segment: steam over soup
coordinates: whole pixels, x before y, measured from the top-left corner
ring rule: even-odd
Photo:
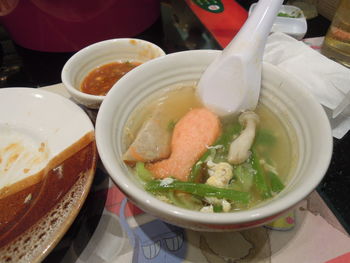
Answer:
[[[125,150],[123,158],[135,175],[143,183],[145,189],[160,199],[171,204],[193,210],[205,212],[229,212],[247,209],[273,197],[283,190],[291,165],[292,154],[290,141],[287,132],[281,122],[266,106],[259,104],[255,111],[244,112],[238,116],[222,119],[203,106],[197,96],[193,84],[169,89],[155,94],[136,109],[128,121],[124,132]]]

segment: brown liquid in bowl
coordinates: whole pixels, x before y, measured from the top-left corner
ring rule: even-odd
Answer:
[[[99,67],[90,72],[85,78],[82,83],[81,87],[81,91],[88,94],[101,96],[105,96],[115,83],[122,77],[127,73],[133,69],[141,64],[140,62],[114,62]]]

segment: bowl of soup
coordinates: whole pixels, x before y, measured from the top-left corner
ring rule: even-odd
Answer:
[[[112,39],[99,42],[86,47],[74,54],[65,64],[62,70],[61,76],[63,84],[74,100],[80,104],[93,109],[98,109],[101,103],[111,88],[117,81],[134,68],[152,59],[165,55],[164,51],[158,46],[150,42],[144,40],[131,38],[121,38],[117,39]]]
[[[175,53],[156,59],[136,68],[113,86],[100,108],[96,123],[96,137],[98,150],[104,166],[112,178],[129,199],[143,210],[169,223],[196,230],[211,231],[240,230],[266,224],[283,215],[311,193],[321,181],[328,168],[332,152],[332,137],[329,122],[321,106],[300,82],[271,64],[264,63],[262,75],[262,88],[257,108],[223,118],[217,116],[203,105],[197,94],[196,87],[202,73],[221,51],[207,50],[194,50]]]

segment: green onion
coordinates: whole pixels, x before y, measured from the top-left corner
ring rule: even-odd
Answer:
[[[143,162],[137,162],[135,167],[135,171],[137,175],[143,182],[147,182],[153,180],[153,176],[151,172],[146,168]]]
[[[263,169],[260,164],[259,161],[257,154],[255,150],[252,150],[251,161],[252,166],[256,173],[254,177],[254,182],[255,186],[261,197],[263,199],[271,198],[272,197],[271,188],[268,182]]]
[[[225,129],[221,135],[214,144],[215,145],[223,145],[223,147],[228,149],[231,142],[232,142],[233,138],[233,136],[240,133],[242,129],[242,127],[239,123],[235,123],[230,125]]]
[[[229,148],[229,146],[233,139],[234,135],[239,134],[242,128],[243,127],[239,124],[234,124],[230,125],[225,129],[221,135],[212,146],[211,148],[206,151],[202,156],[194,165],[191,170],[191,172],[189,176],[189,181],[192,182],[199,182],[201,178],[199,178],[202,166],[203,163],[207,161],[207,158],[212,155],[217,155],[224,156],[227,161],[227,156]],[[212,148],[216,146],[223,146],[220,148],[216,149]],[[217,157],[214,156],[213,160]]]
[[[171,183],[167,184],[163,184],[158,180],[153,180],[146,183],[145,189],[150,192],[157,192],[173,190],[177,190],[193,194],[202,197],[213,197],[230,200],[243,203],[248,203],[250,200],[250,193],[246,192],[242,192],[229,189],[222,188],[218,188],[210,185],[204,184],[199,184],[191,182],[184,182],[175,180]]]
[[[223,209],[222,205],[213,205],[213,210],[215,213],[219,213],[223,211]]]
[[[281,180],[280,180],[279,176],[274,173],[270,171],[266,173],[269,178],[270,182],[272,191],[276,193],[277,193],[281,192],[284,188],[285,187]]]

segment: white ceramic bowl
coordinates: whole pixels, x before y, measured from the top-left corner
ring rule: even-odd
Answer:
[[[322,108],[315,98],[304,89],[302,84],[286,73],[269,64],[264,64],[261,97],[261,101],[279,116],[289,133],[293,146],[293,157],[294,167],[288,175],[290,179],[285,189],[275,198],[251,210],[228,213],[203,213],[184,209],[168,204],[157,199],[143,189],[141,185],[123,162],[121,157],[125,147],[122,141],[123,128],[128,118],[136,106],[144,99],[157,90],[186,81],[196,81],[211,61],[218,55],[220,51],[206,50],[198,50],[194,51],[186,51],[172,54],[154,60],[135,69],[122,79],[114,86],[101,106],[97,117],[96,128],[96,137],[98,150],[103,163],[109,174],[131,201],[145,211],[163,220],[176,225],[197,230],[214,231],[249,228],[264,224],[282,215],[307,196],[320,182],[327,170],[332,155],[332,137],[329,122]]]
[[[65,64],[62,70],[61,77],[63,83],[67,90],[75,101],[89,108],[98,109],[105,96],[98,96],[85,93],[79,90],[83,80],[91,71],[97,67],[113,62],[124,61],[138,61],[143,63],[155,58],[166,55],[161,48],[154,44],[144,40],[129,38],[120,38],[107,40],[90,45],[74,54]]]

